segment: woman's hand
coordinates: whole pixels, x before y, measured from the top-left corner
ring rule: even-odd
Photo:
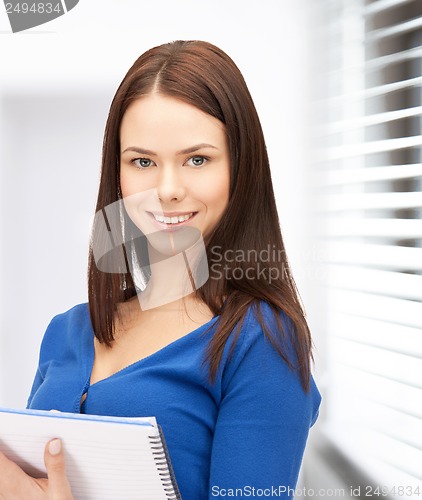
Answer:
[[[44,460],[47,472],[48,478],[35,479],[28,475],[16,464],[0,452],[0,500],[73,500],[71,489],[66,475],[63,448],[60,439],[53,439],[46,444],[44,455]]]

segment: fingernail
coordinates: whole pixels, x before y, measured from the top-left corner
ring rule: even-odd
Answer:
[[[59,439],[55,439],[49,442],[49,453],[52,455],[58,455],[61,451],[61,440]]]

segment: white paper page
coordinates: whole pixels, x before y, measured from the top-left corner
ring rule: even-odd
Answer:
[[[121,423],[110,417],[100,417],[84,415],[34,411],[27,410],[23,413],[10,413],[0,410],[0,450],[17,463],[28,473],[34,477],[47,477],[43,460],[45,443],[49,440],[56,437],[62,438],[64,445],[67,473],[75,500],[164,500],[168,498],[164,490],[155,459],[163,457],[165,453],[160,453],[161,445],[156,450],[151,448],[159,440],[159,432],[154,417],[126,419]]]

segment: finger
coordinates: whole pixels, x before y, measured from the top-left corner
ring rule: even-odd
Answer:
[[[45,450],[44,459],[48,477],[48,487],[49,497],[53,500],[73,500],[70,485],[66,475],[66,471],[62,441],[59,439],[53,439],[47,443]]]
[[[7,456],[0,451],[0,492],[3,493],[3,490],[7,490],[13,485],[13,481],[18,473],[18,466],[13,462],[6,457]]]
[[[30,479],[17,464],[7,458],[4,454],[0,452],[0,499],[9,499],[26,498],[24,493],[29,485]]]

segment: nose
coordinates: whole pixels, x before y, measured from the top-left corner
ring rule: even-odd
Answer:
[[[180,174],[177,172],[177,168],[170,166],[166,166],[161,169],[158,178],[156,187],[159,200],[166,205],[171,202],[179,202],[185,197],[186,193]]]

